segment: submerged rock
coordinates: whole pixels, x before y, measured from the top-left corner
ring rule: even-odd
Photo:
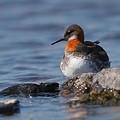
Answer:
[[[24,84],[19,84],[12,86],[9,87],[4,89],[0,92],[0,95],[19,95],[32,96],[41,95],[46,95],[46,96],[50,95],[45,93],[52,93],[59,92],[59,84],[57,83],[26,83]]]
[[[70,97],[71,96],[72,98],[77,97],[77,100],[73,99],[72,102],[73,103],[81,103],[105,105],[120,105],[120,69],[114,68],[107,68],[109,69],[104,69],[101,71],[97,73],[83,73],[82,75],[75,79],[69,79],[68,81],[64,82],[62,86],[61,85],[60,95],[65,97],[68,96]],[[71,103],[71,100],[70,101]]]
[[[9,100],[4,100],[0,101],[0,114],[4,114],[9,115],[19,111],[19,101],[15,99],[7,99]]]
[[[59,84],[57,83],[27,83],[25,84],[19,84],[12,86],[9,87],[4,89],[0,92],[0,95],[5,95],[3,96],[11,95],[15,97],[19,95],[23,97],[38,96],[54,96],[58,95],[59,91]],[[13,114],[14,112],[18,112],[19,110],[19,101],[15,99],[7,99],[9,100],[4,100],[0,101],[0,114],[4,114],[9,115]]]

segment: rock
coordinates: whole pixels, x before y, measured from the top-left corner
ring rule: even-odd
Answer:
[[[9,115],[19,111],[19,101],[15,99],[10,99],[8,100],[4,100],[0,101],[0,114],[5,114]]]
[[[27,96],[31,96],[42,95],[50,95],[48,94],[43,94],[46,93],[52,93],[59,92],[59,84],[57,83],[27,83],[25,84],[19,84],[12,86],[9,87],[4,89],[0,92],[0,95],[21,95],[25,96],[23,95]]]
[[[70,93],[77,89],[82,90],[80,89],[85,88],[86,85],[85,84],[93,85],[97,83],[97,85],[102,87],[103,88],[108,88],[118,90],[120,90],[120,69],[118,68],[107,68],[109,69],[104,69],[101,71],[97,73],[84,73],[77,78],[73,79],[70,79],[64,83],[63,82],[62,89],[71,90]]]
[[[118,68],[107,68],[109,69],[104,69],[101,71],[97,73],[84,73],[77,78],[71,79],[70,79],[62,84],[60,91],[60,95],[65,97],[72,98],[77,97],[77,102],[76,100],[72,100],[72,103],[77,103],[82,104],[80,103],[90,104],[105,105],[120,105],[120,69]]]

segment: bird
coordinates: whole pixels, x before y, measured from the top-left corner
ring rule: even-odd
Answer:
[[[97,41],[92,42],[90,41],[85,41],[84,31],[83,30],[80,26],[76,24],[71,24],[73,25],[68,26],[65,31],[64,33],[64,37],[63,38],[52,43],[51,45],[53,45],[57,43],[62,41],[66,41],[68,43],[66,43],[63,57],[60,63],[60,67],[62,72],[66,77],[71,78],[75,78],[79,76],[83,73],[90,73],[88,72],[96,73],[100,71],[105,68],[109,68],[110,67],[110,63],[109,58],[106,51],[99,45],[97,45],[101,42]]]

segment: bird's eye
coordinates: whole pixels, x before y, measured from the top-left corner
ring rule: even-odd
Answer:
[[[70,34],[75,31],[73,30],[68,30],[67,33]]]

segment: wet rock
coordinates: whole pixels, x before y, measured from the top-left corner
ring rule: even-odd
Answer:
[[[60,95],[62,96],[66,96],[71,94],[72,95],[88,93],[91,91],[93,82],[92,83],[93,77],[95,74],[93,73],[84,73],[80,76],[79,77],[79,78],[74,79],[70,79],[63,83],[60,89]]]
[[[19,111],[19,101],[15,99],[10,99],[8,100],[4,100],[0,101],[0,114],[3,114],[10,115],[14,113]]]
[[[72,100],[72,103],[70,99],[71,104],[76,103],[82,104],[81,103],[89,104],[106,105],[120,105],[120,69],[114,68],[107,68],[109,69],[104,69],[101,71],[97,73],[84,73],[76,79],[71,79],[65,82],[64,83],[61,87],[60,95],[65,97],[72,98],[77,97],[77,100]]]
[[[73,79],[69,79],[68,81],[64,82],[61,86],[60,91],[60,95],[63,96],[63,97],[74,93],[75,90],[74,83],[75,80]]]
[[[25,96],[23,95],[27,96],[31,96],[42,95],[50,95],[48,94],[45,93],[51,93],[59,92],[59,84],[57,83],[27,83],[25,84],[19,84],[12,86],[9,87],[4,89],[0,92],[0,95],[19,95],[23,96],[21,95]],[[49,94],[51,95],[53,94]]]

